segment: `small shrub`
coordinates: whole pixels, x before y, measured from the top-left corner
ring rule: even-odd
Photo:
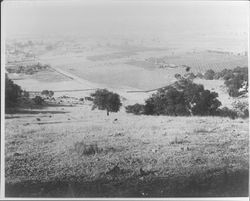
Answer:
[[[156,112],[154,103],[154,99],[152,97],[148,99],[145,101],[144,111],[146,115],[151,115],[158,114],[158,115],[160,114]]]
[[[125,107],[127,113],[132,113],[137,115],[144,114],[144,105],[142,104],[137,104],[139,103],[133,105],[129,105]]]
[[[22,95],[24,98],[29,98],[29,92],[25,91],[24,92],[23,90]]]
[[[204,128],[198,128],[193,130],[195,131],[193,132],[198,133],[210,133],[210,131]]]
[[[33,98],[34,103],[37,105],[42,105],[44,103],[44,99],[42,97],[38,96],[34,97],[36,98]]]
[[[248,118],[249,116],[249,105],[247,101],[243,102],[244,101],[236,101],[233,103],[233,107],[234,109],[237,113],[239,117],[244,118]]]
[[[54,93],[53,91],[49,91],[49,97],[53,97]]]
[[[192,80],[196,78],[197,77],[193,74],[195,73],[187,73],[183,76],[187,79],[188,79]]]
[[[44,89],[41,93],[41,95],[43,95],[49,97],[53,97],[54,93],[53,91],[45,90]]]
[[[233,71],[231,70],[227,70],[227,72],[225,68],[225,70],[222,74],[221,72],[221,78],[222,76],[224,80],[228,80],[232,78],[233,76]]]
[[[184,139],[178,139],[176,136],[174,140],[170,142],[170,145],[176,144],[180,144],[189,143],[189,141]]]
[[[81,155],[93,155],[98,153],[102,151],[102,149],[99,149],[96,143],[94,144],[86,144],[83,142],[79,142],[75,143],[74,147],[76,152]]]
[[[216,72],[213,77],[213,79],[220,79],[221,76],[220,73]]]
[[[224,108],[220,109],[217,111],[219,116],[226,117],[230,117],[228,118],[234,119],[238,117],[238,115],[236,111],[228,108],[226,107],[222,107]]]
[[[197,77],[201,79],[205,78],[204,77],[202,73],[197,73],[196,77]]]
[[[211,69],[210,69],[206,71],[204,75],[204,78],[207,80],[213,80],[214,78],[215,72]]]
[[[176,75],[175,73],[175,77],[178,81],[179,80],[183,77],[181,75],[177,73]]]
[[[91,101],[95,100],[91,97],[88,96],[84,98],[86,101]]]

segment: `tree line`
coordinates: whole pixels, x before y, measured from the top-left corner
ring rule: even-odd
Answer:
[[[157,115],[180,116],[228,116],[232,118],[235,118],[239,116],[244,117],[249,117],[248,104],[237,102],[233,105],[235,109],[230,109],[226,107],[220,108],[221,103],[218,99],[218,93],[204,89],[203,85],[194,83],[191,79],[183,78],[168,86],[158,90],[147,99],[146,99],[144,104],[139,104],[129,105],[125,107],[127,113],[132,113],[136,115]],[[118,112],[122,105],[121,98],[119,94],[109,91],[106,89],[99,89],[91,94],[91,100],[93,103],[92,109],[106,110],[108,116],[112,112]],[[6,74],[5,86],[6,84],[5,93],[5,107],[11,107],[17,105],[19,99],[23,97],[28,98],[29,94],[23,90],[10,79]],[[38,96],[32,99],[34,103],[39,105],[43,104],[44,100],[42,97]],[[54,95],[53,91],[45,90],[41,94],[50,97]]]
[[[237,97],[244,94],[248,92],[248,67],[237,67],[233,69],[223,69],[222,71],[218,72],[216,72],[211,69],[207,70],[204,75],[204,79],[210,80],[219,79],[223,79],[228,91],[229,95],[233,97]]]

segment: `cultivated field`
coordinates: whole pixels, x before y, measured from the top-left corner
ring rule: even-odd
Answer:
[[[149,197],[216,196],[248,196],[248,165],[249,151],[248,147],[249,135],[248,120],[213,117],[178,117],[156,116],[138,116],[127,114],[123,111],[106,116],[106,111],[92,110],[88,102],[83,103],[72,106],[58,106],[29,110],[23,110],[13,114],[6,114],[5,153],[6,196],[49,197]]]
[[[203,73],[208,69],[212,69],[217,72],[218,72],[226,68],[228,69],[232,69],[238,66],[247,66],[247,56],[211,52],[207,51],[178,53],[178,51],[162,50],[153,50],[145,48],[146,50],[134,51],[130,54],[126,51],[106,50],[106,53],[90,52],[83,52],[79,54],[62,55],[58,54],[51,57],[47,55],[40,56],[40,62],[51,64],[51,66],[58,68],[71,73],[91,82],[97,83],[107,87],[128,87],[137,89],[146,90],[164,86],[172,82],[175,74],[178,73],[184,74],[186,69],[181,66],[183,65],[187,65],[191,67],[191,72],[196,73],[200,72]],[[147,61],[150,58],[155,58],[165,62],[165,63],[177,65],[177,68],[169,68],[161,69],[159,64]]]

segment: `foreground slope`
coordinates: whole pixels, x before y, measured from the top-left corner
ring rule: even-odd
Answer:
[[[91,110],[91,106],[86,103],[78,106],[64,106],[50,107],[39,110],[27,110],[14,114],[6,114],[6,141],[5,152],[6,196],[51,197],[129,197],[216,196],[248,196],[248,134],[249,130],[248,119],[240,119],[232,120],[228,118],[214,117],[179,117],[157,116],[137,116],[123,112],[113,113],[108,117],[104,111]]]

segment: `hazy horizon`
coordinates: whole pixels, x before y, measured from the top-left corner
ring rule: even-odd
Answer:
[[[72,33],[81,34],[90,33],[94,35],[105,34],[118,34],[149,33],[158,35],[167,34],[193,33],[229,32],[233,31],[239,33],[248,32],[248,1],[235,2],[233,1],[206,2],[208,1],[183,2],[179,1],[175,2],[169,1],[111,1],[107,0],[105,1],[35,1],[34,2],[28,1],[5,1],[3,5],[3,15],[5,24],[4,29],[6,35],[25,34],[31,35],[42,34],[68,34]]]

